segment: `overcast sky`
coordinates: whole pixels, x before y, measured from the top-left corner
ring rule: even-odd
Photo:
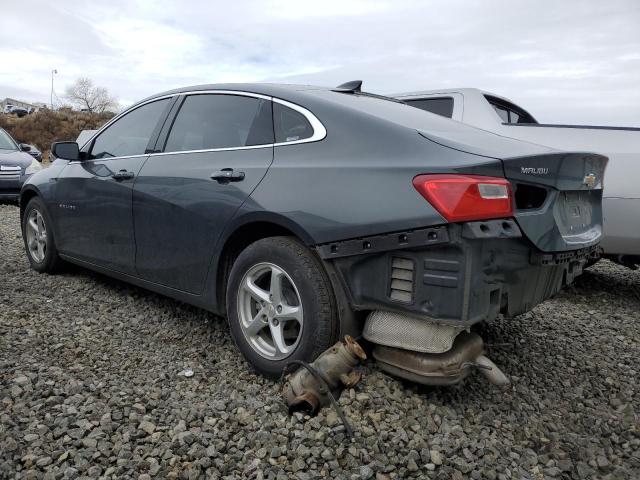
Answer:
[[[115,94],[123,106],[159,91],[192,84],[245,81],[273,81],[334,86],[348,80],[363,79],[366,91],[384,93],[452,87],[478,87],[510,98],[545,123],[579,123],[640,126],[640,0],[555,1],[476,0],[462,1],[414,1],[284,0],[242,1],[192,0],[188,2],[113,0],[102,2],[20,0],[3,2],[0,35],[0,98],[7,96],[28,100],[49,102],[52,69],[56,68],[55,91],[62,100],[65,86],[84,75]]]

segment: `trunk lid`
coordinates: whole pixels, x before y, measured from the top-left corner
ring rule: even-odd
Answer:
[[[573,250],[589,247],[598,243],[602,235],[602,188],[607,158],[601,155],[586,153],[572,153],[558,152],[548,154],[506,158],[502,159],[506,178],[511,182],[515,193],[516,209],[516,219],[524,234],[543,252],[555,252]]]
[[[599,154],[559,151],[548,147],[495,134],[476,128],[463,129],[451,124],[451,128],[432,131],[419,130],[420,134],[427,139],[453,149],[472,154],[502,160],[505,176],[512,184],[516,199],[516,218],[524,234],[543,252],[558,252],[582,249],[597,244],[602,236],[602,188],[604,172],[608,158]]]

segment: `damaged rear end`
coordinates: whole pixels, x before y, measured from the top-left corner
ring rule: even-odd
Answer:
[[[589,259],[596,255],[602,232],[602,184],[607,158],[596,154],[555,152],[501,159],[503,177],[478,175],[473,170],[417,175],[413,181],[415,189],[447,220],[443,225],[319,246],[322,258],[332,259],[357,310],[370,310],[362,335],[375,345],[373,355],[381,367],[392,374],[422,383],[436,385],[457,383],[477,368],[493,383],[504,384],[509,381],[488,358],[481,338],[469,330],[472,325],[503,315],[508,318],[525,312],[553,295],[579,275]]]

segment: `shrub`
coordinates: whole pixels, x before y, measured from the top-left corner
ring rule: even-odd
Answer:
[[[44,152],[49,150],[52,143],[58,141],[75,141],[82,130],[97,129],[114,115],[110,113],[102,113],[78,112],[66,109],[58,111],[44,110],[19,118],[0,114],[0,127],[10,133],[17,142],[35,145]]]

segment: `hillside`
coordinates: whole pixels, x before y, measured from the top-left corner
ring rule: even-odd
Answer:
[[[95,129],[102,125],[114,115],[110,113],[98,114],[86,112],[79,112],[66,109],[62,109],[58,111],[43,110],[20,118],[9,115],[0,114],[0,127],[10,133],[16,141],[36,145],[48,158],[48,152],[52,143],[58,141],[75,140],[82,130]]]

